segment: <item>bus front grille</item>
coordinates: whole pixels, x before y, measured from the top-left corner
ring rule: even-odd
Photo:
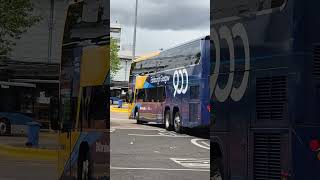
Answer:
[[[256,85],[256,112],[257,118],[256,116],[257,121],[261,121],[261,120],[265,121],[272,120],[282,120],[284,119],[286,103],[287,99],[287,80],[286,76],[272,76],[274,77],[269,77],[257,78]]]
[[[280,134],[272,133],[255,133],[254,136],[254,156],[253,161],[254,159],[253,165],[254,179],[257,180],[279,180],[281,175],[281,162],[280,158],[281,156],[281,136]]]
[[[319,79],[320,77],[320,45],[315,45],[313,49],[313,70],[312,75],[313,73],[313,78]]]

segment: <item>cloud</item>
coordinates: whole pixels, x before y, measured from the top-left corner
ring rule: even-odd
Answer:
[[[145,29],[154,30],[182,30],[201,29],[209,27],[210,21],[210,0],[139,0],[138,13],[138,27]],[[113,22],[117,21],[121,24],[125,26],[133,26],[134,20],[135,0],[111,0],[111,21]]]

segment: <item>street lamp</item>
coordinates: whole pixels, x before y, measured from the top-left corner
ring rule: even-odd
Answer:
[[[133,37],[134,35],[133,40],[133,49],[132,60],[136,59],[135,58],[135,55],[136,51],[135,53],[136,49],[136,33],[137,19],[138,4],[138,0],[136,0],[135,13],[135,20],[134,29],[134,33]]]

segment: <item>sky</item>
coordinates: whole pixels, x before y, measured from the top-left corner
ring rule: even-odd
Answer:
[[[210,34],[210,0],[139,0],[138,5],[137,40],[136,43],[136,53],[138,56],[169,48],[177,45]],[[116,21],[122,26],[121,44],[125,47],[129,46],[133,44],[133,28],[134,24],[135,0],[111,0],[111,23],[115,23]]]

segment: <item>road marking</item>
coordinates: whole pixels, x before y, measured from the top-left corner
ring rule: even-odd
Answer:
[[[174,132],[166,131],[168,130],[159,130],[159,133],[157,134],[149,135],[151,134],[145,135],[147,134],[127,134],[130,136],[134,136],[149,137],[180,137],[178,138],[183,137],[191,137],[188,135],[180,135]]]
[[[128,119],[120,118],[110,118],[110,120],[119,121],[127,121],[134,122],[136,121]]]
[[[210,150],[210,145],[204,141],[206,140],[204,139],[191,139],[191,143],[199,147]],[[197,142],[200,141],[200,143]]]
[[[110,133],[114,132],[116,130],[112,128],[110,129]]]
[[[166,135],[164,134],[160,133],[156,135],[152,135],[140,134],[128,134],[129,136],[133,136],[148,137],[169,137],[182,138],[189,137],[191,136],[177,135]]]
[[[121,167],[110,167],[110,169],[117,170],[142,170],[157,171],[193,171],[204,172],[208,172],[211,170],[207,169],[176,169],[160,168],[137,168]]]
[[[210,169],[210,158],[169,158],[173,161],[178,164],[179,164],[184,167],[189,168],[197,168],[206,169]]]
[[[115,126],[111,127],[114,129],[125,130],[139,130],[154,131],[158,131],[163,132],[163,130],[154,128],[141,128],[127,127],[120,127]]]

